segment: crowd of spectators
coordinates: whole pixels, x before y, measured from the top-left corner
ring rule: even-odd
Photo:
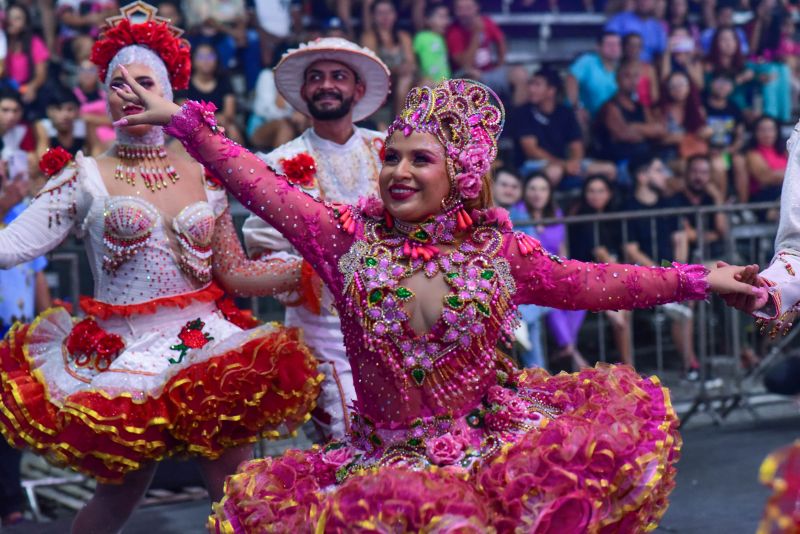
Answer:
[[[368,119],[369,127],[386,128],[411,87],[456,75],[485,82],[501,96],[509,112],[496,182],[496,199],[553,251],[581,259],[656,264],[665,258],[689,261],[698,241],[692,220],[659,220],[656,241],[648,221],[627,223],[624,243],[620,225],[541,226],[537,221],[579,214],[777,200],[787,159],[783,136],[800,92],[800,42],[796,41],[794,22],[800,13],[795,0],[164,0],[154,0],[160,15],[181,26],[193,47],[193,70],[190,87],[175,98],[213,101],[227,133],[254,150],[270,150],[294,138],[310,125],[307,118],[291,108],[276,90],[272,70],[286,50],[319,36],[345,37],[373,49],[391,70],[393,89],[382,109]],[[25,157],[34,180],[37,158],[47,149],[58,145],[73,153],[102,154],[115,138],[105,111],[104,89],[88,56],[103,21],[120,7],[112,0],[16,0],[2,5],[0,35],[0,145],[5,175]],[[604,22],[593,26],[595,44],[565,61],[543,61],[532,33],[512,35],[495,13],[518,16],[550,12],[592,12]],[[526,317],[545,316],[558,346],[554,353],[582,366],[576,335],[584,317],[530,309]],[[689,308],[679,306],[669,311],[687,374],[696,369]],[[630,313],[607,313],[620,360],[630,362]],[[724,217],[710,217],[703,240],[710,249],[729,232]],[[529,51],[533,60],[514,64],[509,59],[512,46]],[[543,365],[541,351],[534,346],[525,358]],[[760,217],[775,221],[775,212]],[[596,233],[591,242],[579,237]]]

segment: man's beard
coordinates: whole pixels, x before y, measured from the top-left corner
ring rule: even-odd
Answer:
[[[307,102],[309,113],[314,119],[323,121],[328,120],[338,120],[348,115],[352,109],[354,100],[353,97],[345,99],[340,95],[331,93],[326,95],[322,94],[317,94],[311,100]],[[334,108],[322,109],[316,107],[315,99],[321,98],[323,96],[334,96],[340,99],[340,105]]]

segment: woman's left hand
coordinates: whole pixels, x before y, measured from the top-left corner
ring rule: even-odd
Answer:
[[[121,73],[127,85],[124,89],[113,85],[113,90],[125,101],[144,107],[145,111],[124,117],[114,122],[114,126],[130,126],[144,124],[164,126],[169,123],[173,115],[181,109],[178,105],[153,92],[149,91],[143,87],[132,77],[124,66],[120,66]]]

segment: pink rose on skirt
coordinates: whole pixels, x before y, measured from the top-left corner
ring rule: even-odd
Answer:
[[[490,404],[505,404],[513,397],[513,393],[508,389],[498,385],[495,385],[490,387],[487,395],[487,399]]]
[[[514,397],[507,401],[505,405],[511,419],[518,422],[527,419],[529,415],[528,405],[525,401],[518,397]]]
[[[464,444],[459,440],[453,437],[449,432],[441,436],[428,440],[426,448],[426,452],[429,459],[434,463],[438,465],[450,465],[460,460],[464,457]]]
[[[322,454],[322,461],[327,464],[335,467],[337,470],[353,461],[354,455],[351,448],[345,446],[335,449],[330,450]]]

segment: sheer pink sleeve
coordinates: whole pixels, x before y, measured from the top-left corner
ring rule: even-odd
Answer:
[[[338,260],[349,248],[353,241],[353,236],[342,228],[338,221],[336,210],[330,205],[303,192],[278,175],[260,159],[239,145],[228,139],[217,129],[213,106],[188,100],[163,130],[181,141],[191,155],[221,181],[230,192],[248,209],[281,232],[309,263],[328,285],[337,286],[341,279],[338,270]]]
[[[637,266],[622,264],[597,264],[564,259],[551,255],[534,239],[522,233],[507,234],[507,258],[510,263],[512,277],[517,286],[516,300],[517,304],[535,304],[555,308],[576,310],[585,309],[594,311],[645,308],[670,302],[705,299],[708,294],[707,271],[704,266],[675,264],[671,268]]]
[[[264,261],[251,260],[247,258],[235,230],[230,212],[227,208],[217,219],[212,246],[214,276],[227,292],[240,297],[263,296],[271,296],[293,290],[299,285],[302,260],[286,261],[279,259]]]

